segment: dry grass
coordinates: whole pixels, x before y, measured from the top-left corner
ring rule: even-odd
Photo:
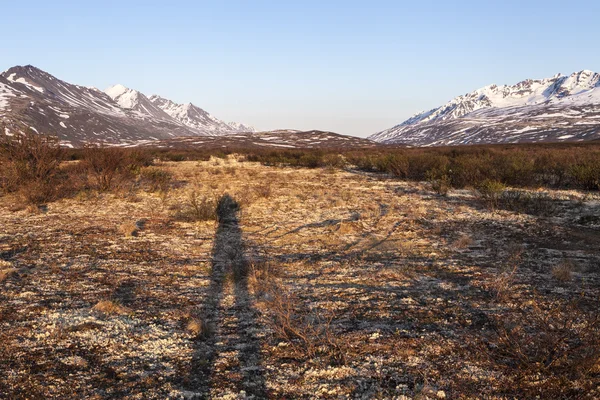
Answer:
[[[552,268],[552,276],[556,279],[561,282],[568,282],[572,280],[572,275],[576,268],[575,264],[569,260],[564,260]]]
[[[199,317],[190,317],[187,322],[185,326],[185,330],[193,336],[196,337],[206,337],[211,334],[212,330],[208,324]]]
[[[517,280],[518,270],[522,260],[523,254],[523,248],[517,245],[511,244],[508,249],[509,254],[505,263],[502,264],[498,273],[491,281],[488,285],[488,290],[500,301],[506,300],[514,293],[513,288]]]
[[[12,276],[16,275],[18,271],[18,269],[14,268],[9,268],[5,269],[0,269],[0,283],[4,282],[6,280]],[[1,264],[0,266],[1,268]]]
[[[458,249],[465,249],[472,245],[473,245],[474,241],[472,237],[470,235],[462,233],[460,236],[453,244],[453,248],[454,247]]]
[[[92,309],[93,310],[104,314],[111,315],[124,315],[128,314],[132,311],[126,307],[125,307],[118,302],[113,300],[102,300],[97,303]]]
[[[443,395],[447,398],[598,398],[599,372],[592,366],[597,348],[597,299],[600,294],[596,265],[600,265],[595,218],[599,196],[573,191],[551,191],[548,195],[554,202],[553,217],[501,205],[492,211],[481,206],[476,191],[454,189],[445,196],[432,195],[429,183],[405,182],[378,175],[328,169],[272,168],[231,158],[197,162],[166,162],[156,167],[173,174],[166,199],[148,186],[134,187],[137,202],[115,191],[98,192],[92,185],[85,194],[51,203],[44,212],[8,211],[9,198],[0,205],[0,248],[1,270],[19,269],[19,279],[6,279],[0,283],[0,398],[63,398],[235,398],[244,395],[259,398],[435,398]],[[237,223],[217,221],[215,207],[226,192],[240,204]],[[577,260],[577,283],[560,285],[549,275],[564,260]],[[127,221],[147,221],[136,240],[115,239],[115,228]],[[253,189],[267,183],[271,187],[267,199]]]
[[[600,320],[597,314],[584,312],[574,304],[554,304],[548,309],[540,308],[541,301],[535,301],[528,305],[520,305],[515,314],[494,317],[494,333],[486,341],[482,352],[489,357],[486,361],[503,369],[504,391],[515,396],[534,397],[539,396],[557,398],[569,398],[576,395],[578,388],[571,387],[567,382],[595,376],[600,370]],[[520,383],[518,387],[511,387],[513,380]],[[590,390],[589,386],[584,389]]]
[[[176,213],[175,218],[186,221],[215,221],[217,217],[216,212],[217,198],[213,195],[211,196],[203,195],[194,190],[189,193],[181,206],[181,210]]]
[[[254,190],[257,195],[262,198],[267,198],[271,197],[272,191],[271,184],[266,183],[268,184],[263,184],[255,186]]]
[[[133,237],[138,235],[139,229],[136,223],[130,222],[125,222],[119,226],[119,232],[125,236],[126,237]]]

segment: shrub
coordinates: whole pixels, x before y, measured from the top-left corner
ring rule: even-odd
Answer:
[[[501,301],[505,300],[511,293],[511,289],[516,280],[518,270],[522,260],[523,248],[517,245],[511,245],[508,249],[509,254],[507,260],[501,267],[494,279],[487,285],[489,291],[497,300]]]
[[[332,168],[342,168],[346,165],[346,161],[344,157],[342,155],[338,154],[326,154],[323,158],[323,162],[324,166]]]
[[[528,186],[534,183],[534,159],[522,150],[516,149],[511,152],[502,153],[494,157],[493,158],[493,165],[497,179],[507,185]]]
[[[553,215],[557,208],[555,202],[547,193],[541,192],[533,192],[533,193],[522,190],[506,190],[508,191],[503,191],[498,199],[498,206],[501,208],[521,213],[525,213],[533,215],[539,215],[548,216]]]
[[[137,236],[139,229],[136,223],[131,222],[127,222],[120,225],[119,228],[120,233],[121,233],[126,237],[130,237]]]
[[[534,165],[537,181],[540,185],[547,187],[564,187],[568,182],[569,172],[570,166],[575,163],[575,158],[572,152],[543,150],[535,159]]]
[[[0,135],[0,188],[7,192],[20,192],[25,201],[29,204],[42,204],[54,200],[57,195],[56,189],[58,184],[59,166],[63,156],[63,151],[60,147],[58,139],[54,137],[39,135],[28,130],[25,134],[18,134],[14,136]]]
[[[183,205],[183,209],[176,214],[176,218],[185,221],[217,221],[217,201],[214,197],[202,196],[195,191],[189,193],[187,200]]]
[[[55,175],[63,156],[63,152],[56,137],[38,135],[29,131],[22,135],[9,136],[5,135],[0,135],[0,154],[11,165],[20,181],[28,181],[47,182]]]
[[[170,172],[164,169],[156,167],[145,167],[140,170],[140,177],[142,181],[142,184],[146,186],[148,191],[154,192],[158,191],[163,192],[167,192],[170,188],[173,178],[173,174]]]
[[[130,309],[122,305],[118,302],[113,300],[102,300],[95,305],[92,309],[103,314],[112,315],[123,315],[128,314],[132,311]]]
[[[586,382],[586,377],[594,374],[600,359],[600,320],[597,313],[583,311],[576,303],[562,304],[557,302],[546,309],[540,308],[535,300],[531,306],[519,306],[517,313],[495,317],[493,321],[493,332],[485,339],[481,354],[486,356],[489,367],[500,370],[508,399],[517,396],[523,398],[582,398],[593,387],[581,387],[578,382]]]
[[[450,175],[452,187],[458,188],[471,187],[475,187],[484,180],[493,176],[492,166],[491,166],[489,154],[484,153],[476,156],[472,154],[457,154],[452,160],[448,173]]]
[[[187,322],[185,326],[185,330],[190,334],[195,337],[203,337],[205,338],[210,336],[211,332],[210,326],[202,319],[198,317],[190,317]]]
[[[432,188],[437,194],[441,195],[446,196],[451,187],[451,178],[447,175],[445,171],[435,170],[435,169],[427,172],[426,177],[427,175],[427,180],[430,184]]]
[[[26,183],[21,187],[20,192],[21,197],[27,204],[32,205],[42,205],[57,199],[58,196],[56,188],[54,184],[47,182],[31,181],[33,182]]]
[[[322,152],[310,152],[312,153],[303,154],[298,160],[295,164],[297,166],[301,166],[309,168],[317,168],[325,165],[323,158]]]
[[[407,157],[403,154],[391,154],[385,157],[384,157],[376,164],[379,171],[390,173],[397,177],[406,178],[409,174],[409,161]]]
[[[458,249],[463,249],[467,248],[473,244],[474,242],[473,238],[467,234],[462,233],[460,236],[452,245],[454,247]]]
[[[12,276],[16,275],[18,271],[19,270],[15,268],[11,268],[1,269],[2,265],[1,263],[0,266],[0,283],[4,282],[6,280]]]
[[[505,188],[504,184],[500,182],[495,180],[486,179],[476,186],[479,196],[490,208],[494,209],[498,207],[499,199]]]
[[[587,190],[600,190],[600,153],[594,156],[581,161],[570,168],[570,172],[577,184]]]
[[[113,183],[118,174],[126,172],[126,161],[125,150],[118,148],[109,148],[93,147],[92,146],[84,148],[82,163],[93,176],[100,191],[108,191],[113,187]]]

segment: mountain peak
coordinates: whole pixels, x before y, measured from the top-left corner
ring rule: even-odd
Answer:
[[[135,109],[139,105],[141,100],[140,97],[143,96],[140,92],[126,87],[120,84],[116,84],[106,89],[105,93],[109,96],[115,101],[123,108],[128,109]]]
[[[112,98],[115,99],[115,98],[120,96],[127,92],[132,91],[132,90],[128,88],[121,84],[117,84],[112,86],[111,86],[104,91],[107,94]]]
[[[26,65],[16,65],[8,69],[6,72],[13,71],[11,72],[24,71],[28,71],[36,73],[41,72],[45,73],[45,71],[41,70],[41,69],[30,64]]]

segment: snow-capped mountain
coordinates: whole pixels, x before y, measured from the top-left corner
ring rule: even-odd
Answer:
[[[142,117],[144,116],[156,118],[162,120],[171,121],[171,117],[159,108],[154,105],[145,95],[138,91],[127,88],[123,85],[117,84],[105,90],[105,93],[109,96],[122,108],[138,112]]]
[[[447,145],[489,143],[504,143],[550,141],[580,141],[600,138],[600,74],[585,70],[566,76],[558,74],[551,78],[538,80],[526,80],[511,86],[490,85],[454,99],[442,106],[416,115],[393,128],[371,135],[370,139],[385,143],[399,143],[413,145]]]
[[[228,125],[238,132],[256,132],[256,130],[254,127],[240,123],[234,122],[229,122]]]
[[[143,140],[156,140],[184,136],[199,136],[219,134],[238,133],[237,129],[213,117],[213,122],[204,127],[200,122],[192,126],[170,115],[140,92],[118,85],[109,88],[106,93],[95,88],[76,85],[63,81],[33,66],[15,66],[0,74],[0,123],[8,133],[31,129],[39,133],[55,135],[67,146],[78,146],[91,142],[102,142],[112,144],[125,144]],[[213,127],[219,121],[224,128],[219,130]],[[196,112],[208,114],[194,105]]]
[[[210,136],[215,136],[234,133],[242,131],[247,132],[253,132],[255,128],[236,123],[227,123],[213,116],[201,108],[191,103],[185,104],[179,104],[167,99],[161,97],[157,95],[153,95],[149,99],[151,103],[173,118],[186,126],[195,130],[201,131]]]

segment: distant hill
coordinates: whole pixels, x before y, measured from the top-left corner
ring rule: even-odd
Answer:
[[[315,130],[309,131],[283,130],[276,130],[267,132],[245,133],[240,133],[222,136],[182,137],[164,140],[139,142],[131,146],[152,147],[168,149],[191,149],[195,148],[212,149],[300,149],[335,149],[370,148],[381,146],[379,144],[368,139],[342,135],[335,133]]]

